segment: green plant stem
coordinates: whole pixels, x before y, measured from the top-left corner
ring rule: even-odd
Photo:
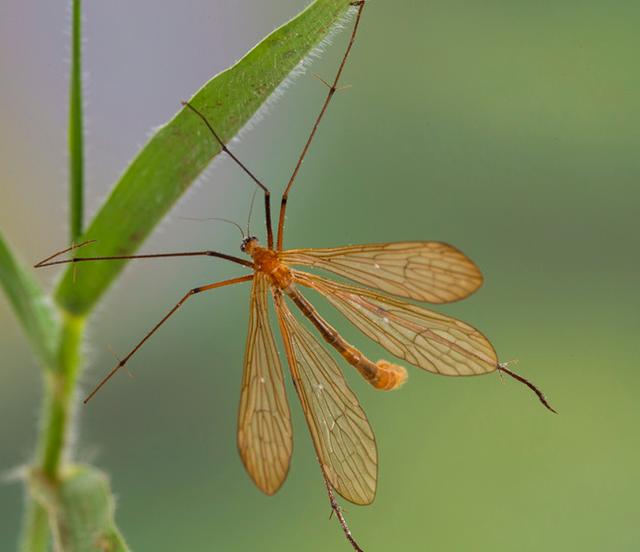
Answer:
[[[45,388],[45,406],[44,421],[41,431],[39,442],[38,464],[43,476],[54,482],[59,479],[59,470],[63,457],[65,446],[72,423],[72,417],[77,380],[80,364],[80,351],[84,327],[84,318],[77,317],[64,313],[58,357],[58,364],[55,369],[47,374]]]
[[[83,196],[84,182],[84,148],[83,125],[82,78],[81,60],[82,20],[81,10],[82,6],[81,0],[73,0],[72,7],[72,43],[69,106],[69,116],[68,139],[69,154],[70,234],[71,242],[75,244],[83,232],[83,222],[84,200]]]
[[[19,547],[20,552],[45,552],[49,549],[50,533],[48,519],[48,515],[44,507],[32,497],[30,493],[26,496],[27,506],[24,522],[24,527],[21,541]]]
[[[62,313],[63,320],[57,355],[50,370],[45,372],[43,421],[41,426],[35,462],[35,468],[43,478],[56,485],[61,479],[61,467],[64,459],[65,449],[73,422],[74,399],[80,365],[80,355],[85,319]],[[84,189],[84,153],[81,52],[82,42],[82,0],[72,0],[71,61],[69,100],[69,124],[68,131],[69,167],[70,238],[73,244],[83,233]],[[48,514],[42,504],[29,492],[20,549],[25,552],[46,552],[49,546],[50,534]]]
[[[74,400],[81,363],[81,347],[84,331],[85,322],[84,318],[62,313],[62,327],[56,365],[45,374],[43,422],[39,433],[35,468],[42,477],[55,485],[60,481],[62,464],[64,459],[65,449],[73,423]],[[31,552],[44,552],[48,549],[49,531],[46,511],[33,495],[29,492],[27,508],[21,542],[21,550]]]

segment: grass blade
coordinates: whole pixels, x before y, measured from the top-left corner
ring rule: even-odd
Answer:
[[[38,354],[43,362],[49,369],[53,369],[55,365],[59,334],[59,323],[54,309],[36,281],[19,263],[0,233],[0,284],[3,288],[22,326],[25,333],[31,342],[33,348]]]
[[[72,7],[72,33],[70,85],[68,141],[69,153],[70,205],[70,237],[72,243],[76,243],[83,231],[84,191],[84,148],[83,125],[82,84],[81,49],[81,33],[82,29],[81,0],[73,0]]]
[[[94,239],[99,241],[85,251],[87,255],[124,255],[133,253],[202,171],[220,150],[208,134],[201,121],[186,109],[182,109],[174,118],[156,132],[127,169],[90,225],[82,239]],[[350,0],[316,0],[295,18],[269,35],[236,64],[213,78],[198,91],[191,101],[211,122],[224,140],[231,139],[252,116],[277,87],[309,52],[328,32],[349,7]],[[125,262],[109,261],[78,265],[78,280],[74,283],[71,269],[66,272],[55,294],[59,305],[75,314],[87,314],[123,267]]]

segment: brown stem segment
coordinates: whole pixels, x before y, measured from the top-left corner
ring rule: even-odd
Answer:
[[[288,183],[282,196],[279,216],[277,238],[277,250],[281,251],[283,247],[283,237],[284,225],[288,195],[299,171],[320,123],[332,98],[337,90],[337,85],[355,40],[365,2],[365,0],[361,0],[356,2],[352,2],[351,5],[357,7],[357,15],[349,42],[333,82],[329,87],[329,90],[318,116],[317,117]]]
[[[539,389],[532,383],[522,376],[508,369],[505,363],[499,363],[497,367],[498,371],[506,374],[530,388],[537,396],[540,401],[546,408],[552,412],[557,414],[558,412],[550,405],[545,396],[540,389]]]

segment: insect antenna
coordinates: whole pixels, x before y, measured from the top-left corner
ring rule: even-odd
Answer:
[[[216,221],[225,222],[234,226],[239,230],[244,240],[246,237],[244,231],[240,225],[234,221],[225,218],[217,217],[197,218],[199,217],[176,217],[182,220],[186,220],[190,221],[201,222]]]
[[[507,363],[498,363],[497,368],[500,373],[504,373],[523,384],[530,388],[537,396],[540,401],[546,408],[552,412],[557,414],[558,412],[550,405],[542,391],[539,388],[522,376],[508,369]]]

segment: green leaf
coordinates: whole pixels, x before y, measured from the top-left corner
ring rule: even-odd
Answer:
[[[114,521],[114,503],[106,475],[95,468],[81,465],[67,468],[64,475],[55,485],[42,476],[34,473],[30,474],[29,481],[31,491],[45,507],[49,514],[49,520],[54,540],[55,550],[67,552],[126,552],[128,548]]]
[[[72,9],[72,48],[70,80],[68,143],[69,150],[70,208],[70,233],[72,242],[77,242],[83,230],[83,219],[84,201],[83,197],[84,177],[84,148],[83,125],[82,83],[81,48],[82,44],[81,35],[82,27],[81,0],[73,0]]]
[[[55,367],[59,332],[59,323],[54,308],[34,278],[23,268],[15,257],[1,234],[0,235],[0,282],[33,348],[47,367],[51,369]]]
[[[181,109],[173,119],[157,131],[127,169],[82,238],[98,240],[84,251],[85,256],[129,255],[134,252],[168,211],[220,150],[199,118],[187,109]],[[235,65],[214,77],[197,92],[191,101],[209,120],[223,140],[229,141],[255,113],[277,87],[321,39],[327,35],[333,26],[349,7],[350,0],[316,0],[296,17],[268,36]],[[78,278],[74,284],[71,270],[67,270],[56,294],[56,300],[64,309],[77,314],[87,314],[124,266],[124,260],[78,264]]]

